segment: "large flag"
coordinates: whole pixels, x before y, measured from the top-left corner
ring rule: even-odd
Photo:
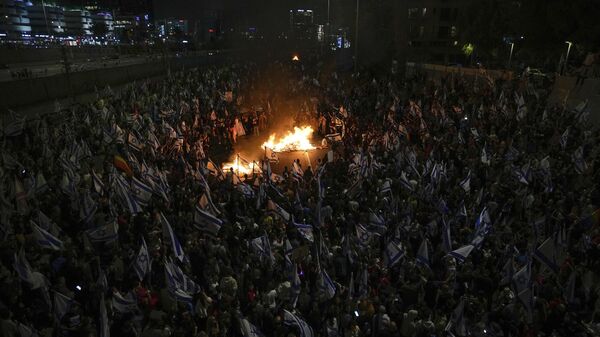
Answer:
[[[241,332],[243,337],[264,337],[264,334],[254,325],[247,319],[245,318],[241,318],[240,321]]]
[[[43,248],[55,250],[59,250],[63,249],[63,242],[52,234],[36,225],[34,222],[31,222],[34,237],[38,244]]]
[[[405,254],[404,248],[403,248],[401,243],[395,239],[390,241],[386,247],[384,254],[384,260],[389,269],[400,260]]]
[[[139,280],[142,281],[150,270],[151,266],[150,261],[150,257],[146,243],[144,238],[142,236],[142,244],[134,263],[133,267]]]
[[[114,291],[112,297],[112,308],[116,311],[122,313],[128,313],[137,311],[138,307],[137,304],[137,300],[134,293],[132,292],[127,293],[125,296],[121,295],[118,291]]]
[[[173,253],[179,260],[183,262],[185,255],[183,249],[170,224],[164,214],[160,212],[160,218],[162,223],[163,229],[163,236],[165,240],[170,242],[173,249]]]
[[[217,218],[208,212],[203,210],[198,204],[195,208],[194,219],[194,225],[200,230],[206,233],[215,237],[217,236],[219,231],[223,224],[222,220]]]
[[[453,257],[459,262],[463,263],[472,251],[473,251],[474,247],[474,246],[470,244],[465,246],[464,246],[450,252],[449,255]]]
[[[290,326],[295,326],[299,329],[300,333],[299,337],[313,337],[313,330],[306,322],[296,315],[284,309],[284,324]]]
[[[101,226],[97,228],[85,231],[91,242],[103,242],[105,243],[112,242],[118,239],[118,225],[116,221],[114,221],[104,226]]]
[[[273,212],[282,218],[283,220],[288,221],[291,219],[290,214],[272,200],[268,200],[267,205],[267,211]]]

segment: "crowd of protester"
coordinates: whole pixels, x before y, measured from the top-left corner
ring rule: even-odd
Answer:
[[[321,67],[280,63],[264,68],[249,64],[197,69],[135,84],[117,92],[103,89],[93,103],[27,119],[19,119],[4,128],[1,165],[0,326],[3,336],[85,337],[308,336],[591,336],[600,333],[600,245],[598,175],[600,133],[589,124],[587,107],[549,106],[546,97],[524,80],[497,80],[484,76],[475,79],[452,74],[435,80],[421,75],[406,79],[394,74],[320,72]],[[259,173],[238,177],[233,170],[222,172],[218,164],[244,137],[259,137],[283,111],[295,111],[295,121],[315,124],[320,135],[340,134],[329,141],[329,153],[312,167],[290,164],[284,177],[271,170],[269,160],[262,160]]]

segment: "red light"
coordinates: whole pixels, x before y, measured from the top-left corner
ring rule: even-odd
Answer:
[[[216,31],[214,29],[210,28],[208,30],[209,33],[213,33]]]

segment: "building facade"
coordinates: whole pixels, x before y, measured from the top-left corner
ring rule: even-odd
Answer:
[[[409,60],[416,60],[442,62],[450,63],[455,62],[462,57],[461,46],[459,42],[459,29],[458,20],[460,12],[468,5],[471,0],[406,0],[407,19],[407,28],[408,56]]]
[[[21,0],[0,0],[0,38],[11,41],[16,41],[29,40],[31,37],[31,25],[27,9],[28,3]]]
[[[43,4],[28,6],[28,13],[31,25],[32,33],[35,36],[53,36],[62,35],[65,31],[65,23],[64,8],[55,5]]]
[[[111,13],[103,12],[99,12],[92,15],[93,26],[94,25],[102,25],[106,27],[106,32],[105,36],[111,36],[114,31],[114,22],[113,17]]]
[[[66,10],[65,13],[66,33],[70,35],[79,36],[88,36],[92,35],[92,25],[93,27],[92,17],[90,12],[86,10]]]

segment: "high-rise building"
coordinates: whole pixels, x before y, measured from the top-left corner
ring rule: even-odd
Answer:
[[[459,14],[471,0],[407,0],[408,27],[406,27],[408,35],[408,55],[409,59],[414,59],[451,62],[462,53],[458,42],[459,28],[458,21]]]
[[[290,12],[290,29],[292,37],[299,40],[315,40],[317,37],[317,27],[314,21],[314,11],[310,9],[291,9]]]
[[[69,34],[79,36],[87,36],[92,35],[92,17],[90,12],[86,10],[81,10],[78,9],[74,10],[65,10],[65,14],[66,32]]]
[[[114,23],[112,14],[107,12],[98,12],[92,15],[93,26],[94,25],[104,25],[106,29],[106,35],[111,35],[114,30]]]
[[[37,5],[33,5],[27,8],[30,20],[32,32],[33,35],[55,36],[64,33],[66,26],[63,8],[52,4],[39,4]]]
[[[21,0],[0,0],[0,38],[13,41],[28,40],[31,38],[31,27],[30,20],[28,16],[27,3]]]

